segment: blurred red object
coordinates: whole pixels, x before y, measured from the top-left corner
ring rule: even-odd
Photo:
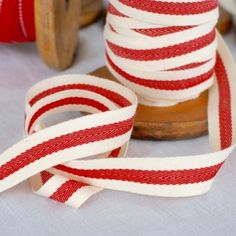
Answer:
[[[35,35],[34,9],[34,0],[0,0],[0,42],[4,43],[25,42],[34,41],[36,36]]]

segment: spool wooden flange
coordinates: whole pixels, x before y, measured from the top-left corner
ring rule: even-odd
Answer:
[[[80,26],[80,27],[84,27],[94,22],[99,16],[101,14],[103,1],[101,0],[82,0],[81,5],[82,5],[81,8]]]
[[[233,19],[232,15],[225,10],[221,7],[220,8],[220,16],[218,21],[217,28],[221,34],[224,34],[228,32],[231,28],[233,24]]]
[[[174,106],[168,107],[153,107],[141,105],[138,106],[135,122],[134,130],[132,136],[135,138],[144,139],[148,139],[169,140],[191,138],[206,134],[208,129],[207,118],[208,92],[204,92],[196,99],[190,101],[184,102]],[[91,73],[93,75],[111,80],[116,81],[116,80],[106,67],[103,67]]]
[[[80,4],[80,0],[35,0],[35,16],[36,32],[37,44],[38,50],[42,58],[47,65],[53,68],[62,70],[68,68],[72,64],[76,50],[78,41],[77,38],[79,24]]]

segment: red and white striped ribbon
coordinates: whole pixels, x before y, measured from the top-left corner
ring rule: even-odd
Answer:
[[[218,17],[218,11],[217,0],[191,1],[181,1],[177,0],[169,1],[158,1],[148,0],[142,1],[114,0],[110,0],[109,12],[105,29],[105,34],[108,65],[111,71],[119,81],[136,92],[139,96],[139,102],[148,105],[164,106],[173,105],[177,103],[195,98],[202,92],[212,86],[214,75],[215,58],[217,43],[215,28]]]
[[[181,8],[175,0],[162,2],[149,0],[143,1],[111,0],[112,6],[108,18],[108,23],[111,27],[112,34],[106,31],[107,51],[109,66],[113,73],[128,86],[137,86],[134,90],[139,93],[144,87],[143,101],[154,103],[158,101],[160,91],[161,105],[169,105],[196,96],[201,90],[195,82],[191,88],[182,88],[178,83],[178,90],[170,89],[168,82],[176,81],[185,84],[183,80],[188,78],[192,79],[191,75],[202,77],[208,70],[212,70],[200,84],[209,81],[205,89],[210,87],[208,112],[209,126],[209,134],[212,152],[202,155],[161,158],[156,157],[134,158],[119,158],[125,155],[132,130],[137,103],[136,95],[129,89],[114,82],[86,75],[67,75],[51,78],[35,85],[28,93],[26,99],[26,108],[25,131],[27,137],[0,155],[0,191],[4,191],[29,178],[34,192],[39,194],[75,207],[79,206],[90,197],[104,188],[154,196],[181,197],[200,195],[207,192],[210,188],[216,175],[226,159],[235,147],[236,133],[236,94],[232,91],[236,86],[236,70],[234,62],[222,38],[218,34],[218,52],[213,50],[216,46],[215,34],[213,30],[213,22],[216,23],[217,11],[217,2],[212,0],[200,1],[195,0],[187,1],[181,0]],[[91,113],[90,115],[60,123],[50,127],[44,127],[45,119],[53,115],[70,111],[81,111]],[[129,73],[135,73],[147,82],[154,81],[155,86],[151,88],[145,84],[140,86],[139,79],[129,82]],[[166,58],[162,58],[166,51],[173,53],[173,49],[179,55],[171,54]],[[179,92],[177,96],[168,103],[168,90],[173,98]],[[182,42],[186,47],[191,45],[191,50],[184,47],[176,47]],[[145,47],[149,50],[156,50],[156,53],[147,54]],[[146,47],[136,33],[145,38]],[[137,20],[141,27],[134,31],[131,26],[137,27]],[[201,40],[197,44],[192,37],[198,39],[199,32]],[[174,27],[164,26],[165,20]],[[199,22],[200,26],[192,26],[195,22]],[[151,89],[150,94],[146,92],[146,87]],[[148,68],[154,69],[155,73],[151,73]],[[135,49],[138,45],[144,49]],[[121,68],[117,62],[123,62]],[[165,50],[161,50],[159,43]],[[142,53],[145,60],[141,60]],[[191,25],[186,27],[186,22]],[[129,12],[133,17],[128,16]]]

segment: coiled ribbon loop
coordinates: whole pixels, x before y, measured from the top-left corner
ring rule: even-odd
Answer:
[[[169,106],[198,97],[198,95],[212,86],[213,82],[217,43],[215,28],[218,17],[218,9],[217,0],[193,1],[181,1],[177,0],[169,1],[156,1],[148,0],[142,1],[114,0],[110,0],[105,33],[108,67],[115,77],[122,83],[137,93],[139,97],[139,102],[147,105],[158,106]]]

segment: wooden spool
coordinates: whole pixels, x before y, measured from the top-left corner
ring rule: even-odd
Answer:
[[[186,102],[180,103],[174,106],[166,107],[153,107],[141,105],[139,103],[136,115],[134,128],[132,136],[135,138],[144,139],[169,140],[192,138],[206,134],[208,131],[208,120],[207,116],[208,98],[208,91],[206,91],[197,98]],[[232,25],[232,16],[222,8],[220,8],[220,16],[219,21],[217,27],[219,31],[223,34],[228,32]],[[111,80],[118,82],[106,67],[102,67],[91,73],[93,75]]]
[[[196,99],[181,103],[177,105],[169,107],[153,107],[141,105],[138,106],[133,134],[132,136],[135,138],[144,139],[148,139],[169,140],[191,138],[206,134],[208,129],[207,118],[208,92],[204,92]],[[103,67],[91,73],[93,75],[111,80],[116,81],[116,80],[106,67]]]
[[[82,5],[81,8],[80,26],[80,27],[84,27],[94,22],[100,16],[102,11],[102,7],[103,1],[101,0],[82,0],[81,5]]]
[[[233,24],[233,19],[232,15],[225,10],[221,7],[220,8],[220,16],[218,21],[217,28],[221,34],[224,34],[228,32],[231,28]]]
[[[72,64],[76,50],[78,41],[77,38],[79,24],[80,4],[80,0],[35,0],[35,16],[36,32],[37,44],[38,50],[44,62],[49,66],[53,68],[61,70],[68,68]]]

